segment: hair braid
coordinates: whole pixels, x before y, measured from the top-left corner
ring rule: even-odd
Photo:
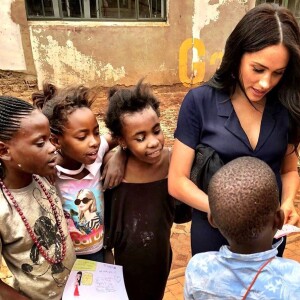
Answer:
[[[21,119],[30,114],[35,108],[29,103],[23,100],[16,98],[8,96],[0,96],[0,141],[4,142],[10,140],[13,136],[20,128]],[[4,176],[4,169],[1,163],[0,170],[0,177],[3,178]]]

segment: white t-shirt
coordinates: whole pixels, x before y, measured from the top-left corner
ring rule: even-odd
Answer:
[[[60,194],[63,201],[63,207],[67,221],[70,234],[73,241],[73,244],[77,255],[82,255],[95,253],[102,249],[103,245],[104,225],[104,200],[101,179],[100,181],[101,174],[100,170],[105,153],[109,150],[108,144],[104,137],[101,136],[101,142],[96,161],[93,164],[84,166],[90,173],[80,180],[73,178],[63,173],[64,169],[57,165],[58,174],[57,172],[58,177],[56,181],[56,186]],[[86,200],[86,204],[82,202]]]

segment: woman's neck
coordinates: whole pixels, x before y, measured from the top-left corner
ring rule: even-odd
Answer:
[[[251,101],[244,92],[238,84],[234,92],[231,96],[231,99],[232,103],[237,103],[234,105],[238,106],[237,105],[242,107],[244,108],[253,109],[262,113],[264,109],[266,102],[266,97],[264,97],[260,100],[256,101]]]

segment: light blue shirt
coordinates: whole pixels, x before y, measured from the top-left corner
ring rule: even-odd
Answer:
[[[215,299],[236,299],[241,300],[246,292],[260,267],[270,258],[275,257],[269,264],[267,264],[258,276],[247,297],[247,300],[251,300],[255,299],[260,300],[266,299],[271,300],[296,300],[300,299],[300,265],[298,262],[284,258],[276,257],[278,247],[282,241],[280,241],[273,245],[273,249],[263,252],[245,255],[231,252],[228,246],[222,246],[218,252],[209,252],[197,254],[191,258],[186,269],[184,294],[186,299],[202,299],[206,300]]]

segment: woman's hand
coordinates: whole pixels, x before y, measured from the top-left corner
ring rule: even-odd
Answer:
[[[282,189],[281,202],[281,207],[284,212],[285,217],[284,224],[290,224],[294,225],[299,221],[299,216],[295,208],[294,204],[294,200],[296,196],[299,186],[299,178],[297,166],[298,162],[298,158],[294,150],[294,146],[290,144],[287,149],[281,168]]]
[[[284,224],[286,224],[297,225],[297,224],[299,220],[299,216],[297,212],[293,203],[291,202],[286,202],[281,205],[281,209],[283,210],[284,214]]]

